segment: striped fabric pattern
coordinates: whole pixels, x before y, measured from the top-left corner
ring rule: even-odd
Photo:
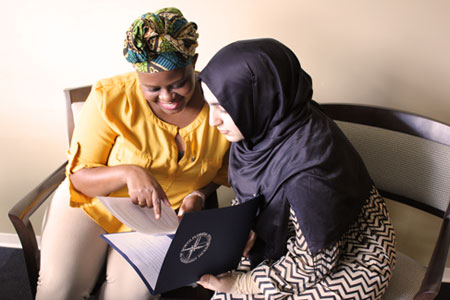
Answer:
[[[389,283],[396,260],[395,245],[395,234],[384,200],[374,187],[357,220],[336,244],[312,256],[308,250],[307,244],[292,210],[290,220],[295,228],[295,235],[290,237],[287,244],[287,253],[276,262],[265,261],[252,271],[252,277],[262,294],[240,296],[221,293],[216,293],[212,299],[222,299],[233,300],[242,299],[251,300],[268,299],[272,300],[289,299],[328,299],[332,300],[345,299],[381,299]],[[243,258],[238,270],[249,271],[249,262]]]

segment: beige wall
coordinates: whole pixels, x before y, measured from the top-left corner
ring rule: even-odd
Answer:
[[[144,12],[171,5],[179,7],[188,19],[196,21],[199,27],[200,39],[198,69],[203,67],[216,50],[234,40],[259,37],[274,37],[291,47],[298,56],[303,66],[313,77],[315,90],[314,98],[320,102],[360,102],[397,108],[423,114],[450,123],[450,60],[447,56],[450,51],[450,2],[445,0],[377,0],[310,1],[294,0],[239,0],[217,1],[189,0],[169,1],[119,0],[35,1],[29,0],[15,1],[3,0],[0,15],[0,34],[2,41],[0,52],[1,127],[0,182],[3,195],[0,207],[0,232],[13,232],[6,217],[7,209],[64,160],[67,146],[63,89],[92,83],[99,78],[131,70],[121,55],[124,33],[134,18]]]

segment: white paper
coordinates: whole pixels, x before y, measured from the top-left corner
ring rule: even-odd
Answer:
[[[170,207],[162,203],[161,206],[161,216],[159,220],[156,219],[154,213],[154,208],[141,207],[132,203],[130,198],[122,197],[97,197],[116,218],[129,227],[138,232],[148,234],[171,234],[175,233],[179,223],[179,220],[174,210]]]
[[[150,235],[137,232],[125,232],[127,233],[104,234],[103,236],[110,241],[114,248],[120,252],[132,264],[144,280],[154,289],[166,254],[170,246],[172,239],[165,235]]]

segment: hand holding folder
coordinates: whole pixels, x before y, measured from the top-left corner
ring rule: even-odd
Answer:
[[[127,260],[140,276],[153,295],[197,282],[203,274],[219,274],[234,269],[240,260],[249,235],[250,230],[257,212],[259,197],[235,206],[207,210],[196,212],[186,213],[179,224],[174,222],[173,216],[178,220],[174,211],[166,210],[171,208],[162,206],[163,209],[160,220],[155,219],[152,209],[138,207],[124,198],[99,197],[100,201],[121,221],[137,231],[101,235],[105,240]],[[163,226],[157,223],[161,221],[165,222]]]

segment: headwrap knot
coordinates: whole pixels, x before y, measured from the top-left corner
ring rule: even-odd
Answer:
[[[185,66],[191,63],[196,51],[198,35],[196,23],[188,22],[183,16],[180,10],[172,7],[159,10],[154,13],[148,13],[144,14],[133,22],[126,34],[124,45],[123,53],[127,61],[133,64],[136,69],[141,72],[155,72],[171,70]]]

